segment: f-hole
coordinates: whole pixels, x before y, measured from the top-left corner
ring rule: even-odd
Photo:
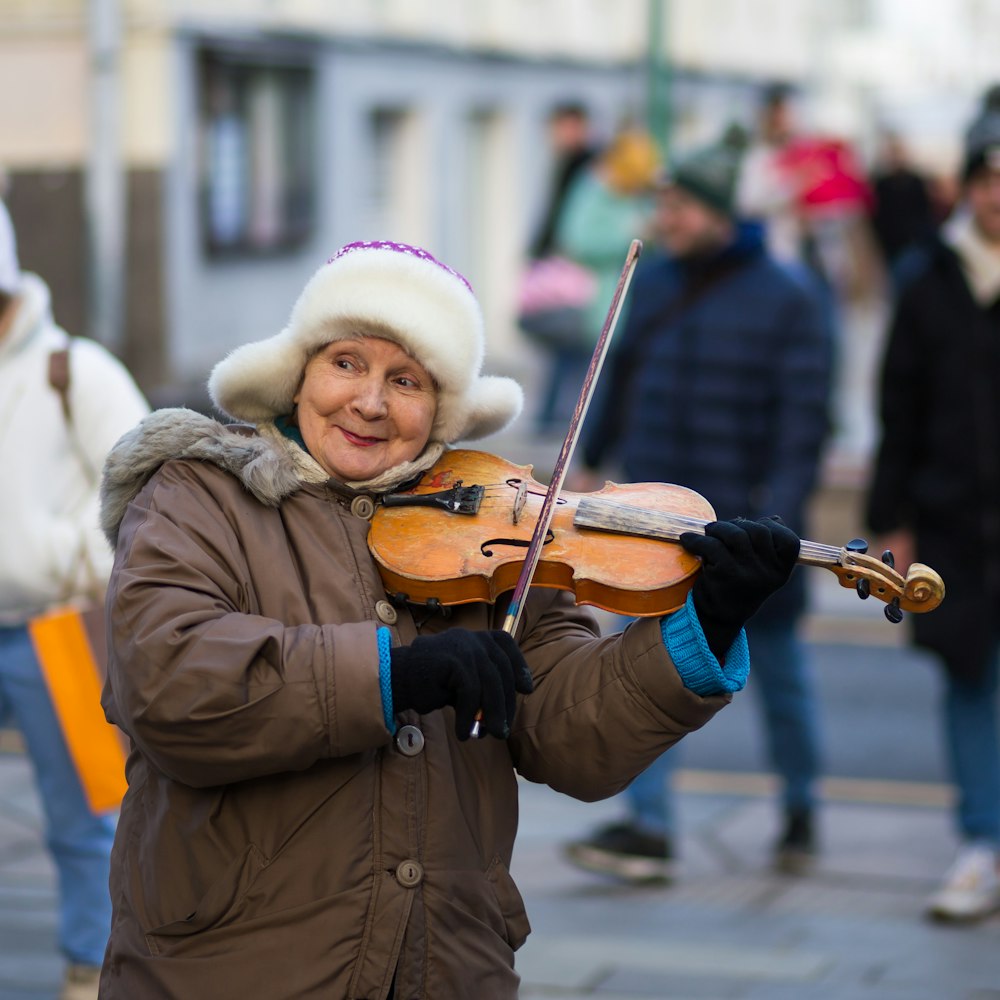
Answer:
[[[530,544],[529,540],[510,538],[495,538],[484,541],[481,546],[481,553],[487,558],[492,558],[494,555],[493,546],[508,546],[518,548],[528,548]],[[547,545],[554,540],[554,533],[549,529],[543,542],[543,545]]]

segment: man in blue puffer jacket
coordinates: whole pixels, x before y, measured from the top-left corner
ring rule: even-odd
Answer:
[[[658,193],[656,224],[666,250],[637,272],[629,315],[584,431],[583,462],[594,473],[606,463],[619,467],[624,482],[673,482],[702,493],[722,519],[776,513],[801,535],[806,505],[817,479],[821,450],[827,430],[833,340],[820,287],[805,270],[795,271],[768,256],[759,226],[735,218],[732,195],[740,157],[738,147],[725,142],[687,157],[663,182]],[[761,697],[771,761],[783,784],[784,824],[775,859],[783,870],[803,871],[815,855],[814,788],[819,766],[814,699],[797,625],[805,606],[804,580],[799,569],[782,591],[772,596],[747,626],[756,689]],[[671,750],[635,781],[627,793],[631,817],[566,846],[568,858],[582,867],[638,881],[668,881],[672,873],[674,826],[669,779],[679,756]]]

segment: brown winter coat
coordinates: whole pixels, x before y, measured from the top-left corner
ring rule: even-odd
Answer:
[[[395,977],[395,1000],[517,997],[514,953],[530,931],[520,895],[508,872],[517,824],[517,773],[584,800],[613,795],[670,744],[707,721],[728,698],[700,698],[685,689],[663,647],[656,621],[641,622],[622,637],[599,638],[593,616],[554,590],[532,592],[518,638],[535,679],[535,693],[521,698],[510,740],[456,741],[451,709],[424,716],[404,712],[398,723],[416,728],[395,741],[383,722],[375,631],[394,617],[366,544],[367,522],[351,513],[352,492],[334,482],[302,483],[284,441],[243,435],[189,411],[158,411],[118,445],[106,468],[103,513],[106,531],[118,542],[109,596],[111,654],[105,711],[133,740],[112,866],[113,927],[100,989],[103,1000],[257,998],[386,998]],[[419,626],[406,608],[391,627],[395,644],[454,625],[477,629],[500,627],[506,603],[469,605]]]

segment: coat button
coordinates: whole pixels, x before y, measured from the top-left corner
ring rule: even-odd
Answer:
[[[422,732],[418,727],[411,725],[405,725],[400,728],[395,737],[396,747],[401,754],[412,757],[420,754],[424,747],[424,737]]]
[[[424,873],[422,865],[418,861],[412,860],[405,860],[396,868],[396,876],[399,883],[404,887],[409,888],[413,888],[419,885],[423,878]]]
[[[385,600],[379,600],[375,606],[375,612],[380,621],[387,625],[395,625],[398,619],[398,613],[391,603]]]
[[[367,496],[358,496],[353,499],[350,508],[352,514],[357,517],[366,520],[370,520],[374,514],[375,506],[373,500]]]

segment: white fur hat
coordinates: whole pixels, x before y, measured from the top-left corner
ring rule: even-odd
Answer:
[[[502,429],[517,416],[524,402],[521,387],[511,378],[481,375],[485,347],[482,315],[470,285],[462,275],[435,259],[428,251],[404,244],[380,241],[351,243],[343,247],[313,275],[295,303],[287,326],[275,336],[236,348],[212,370],[208,385],[213,402],[223,411],[240,420],[257,423],[290,413],[309,356],[330,342],[349,337],[367,325],[383,329],[430,372],[439,386],[438,408],[430,439],[450,444],[461,440],[480,438]]]
[[[4,202],[0,199],[0,292],[10,295],[14,295],[19,291],[21,282],[21,275],[17,253],[16,240],[13,225]]]

